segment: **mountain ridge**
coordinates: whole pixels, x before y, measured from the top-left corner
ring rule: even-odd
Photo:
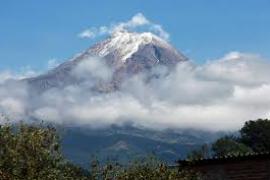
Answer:
[[[25,80],[33,89],[37,89],[39,91],[43,91],[53,87],[62,87],[76,82],[77,81],[72,72],[77,65],[82,62],[88,60],[92,57],[98,57],[105,60],[106,63],[113,72],[112,84],[113,89],[117,89],[122,80],[131,75],[144,71],[146,71],[157,65],[162,65],[172,69],[177,63],[186,61],[189,59],[186,57],[164,40],[149,32],[143,33],[136,33],[124,31],[113,34],[111,37],[92,46],[80,54],[61,64],[47,73],[34,77]]]

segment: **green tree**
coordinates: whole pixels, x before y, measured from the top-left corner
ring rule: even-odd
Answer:
[[[255,121],[250,121],[246,122],[244,126],[240,131],[241,136],[240,141],[250,147],[256,152],[261,152],[270,151],[270,121],[267,119],[259,119]]]
[[[211,150],[208,144],[205,144],[203,145],[199,148],[192,151],[188,154],[187,159],[191,160],[195,160],[209,158],[211,155]]]
[[[244,144],[238,141],[235,137],[231,136],[226,136],[224,137],[219,139],[215,142],[212,145],[212,151],[214,156],[220,156],[233,155],[251,153],[252,151],[253,150]]]
[[[0,126],[0,172],[11,179],[23,179],[27,180],[38,179],[77,179],[73,176],[78,174],[78,170],[70,166],[66,163],[62,157],[61,153],[59,137],[56,131],[56,129],[50,126],[47,126],[19,124],[20,125],[4,125]]]
[[[55,132],[55,129],[51,127],[41,128],[34,126],[29,126],[21,124],[18,126],[8,126],[8,125],[0,127],[0,168],[4,171],[8,173],[15,178],[38,179],[38,177],[43,176],[48,173],[55,174],[55,168],[61,160],[58,138]]]

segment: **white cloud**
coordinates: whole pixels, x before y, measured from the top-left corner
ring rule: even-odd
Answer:
[[[5,115],[4,117],[7,117],[9,118],[7,119],[11,121],[22,120],[26,115],[26,110],[28,107],[28,93],[27,88],[24,83],[15,81],[6,81],[4,84],[0,85],[0,114]],[[3,118],[3,117],[1,117],[0,118],[0,122],[2,122]]]
[[[13,74],[9,71],[5,70],[6,71],[0,72],[0,84],[4,83],[6,81],[13,78]]]
[[[149,24],[150,23],[148,19],[141,13],[139,13],[134,16],[132,18],[128,23],[128,26],[132,26],[136,27],[137,26],[141,26],[147,24]]]
[[[142,27],[147,31],[153,32],[154,33],[165,40],[169,40],[169,33],[165,31],[161,25],[157,24],[154,23],[149,20],[141,13],[137,13],[129,20],[125,22],[121,22],[110,25],[110,26],[92,27],[81,32],[78,36],[81,38],[87,38],[91,39],[104,35],[109,35],[115,33],[119,31],[137,31],[138,28]]]
[[[58,60],[55,58],[53,58],[49,60],[48,63],[48,69],[52,69],[58,66],[59,64]]]
[[[73,71],[73,75],[77,78],[81,79],[85,79],[88,81],[94,82],[96,80],[110,81],[112,76],[112,71],[106,64],[104,60],[104,59],[97,57],[93,57],[86,59],[77,66]]]
[[[30,67],[28,66],[26,67],[24,67],[19,70],[19,72],[15,72],[8,70],[6,70],[0,71],[0,85],[5,83],[6,81],[22,79],[29,77],[31,77],[36,75],[39,74]]]
[[[144,16],[142,13],[139,13],[135,15],[128,21],[126,22],[121,22],[117,24],[112,27],[112,31],[126,30],[130,29],[135,28],[146,25],[151,24],[149,20],[145,17]]]
[[[96,37],[96,30],[94,29],[87,29],[78,34],[78,37],[83,38],[91,38],[89,39],[94,38]]]
[[[79,65],[74,71],[74,77],[85,80],[83,84],[78,84],[70,85],[62,89],[53,88],[43,93],[38,96],[29,98],[27,87],[23,84],[18,84],[7,81],[0,86],[0,112],[4,112],[10,117],[16,119],[28,118],[32,117],[51,122],[70,124],[74,124],[95,127],[102,127],[117,124],[121,125],[129,122],[136,126],[140,126],[157,129],[174,128],[190,128],[212,130],[236,130],[242,126],[244,122],[251,119],[264,118],[269,118],[270,114],[270,62],[257,55],[235,52],[228,54],[221,58],[216,60],[210,61],[205,64],[197,66],[190,63],[181,63],[172,71],[162,67],[154,69],[146,74],[142,73],[127,79],[122,85],[119,90],[108,93],[99,93],[93,90],[93,82],[98,83],[99,80],[106,81],[110,81],[112,76],[112,72],[101,59],[93,57]],[[149,74],[158,74],[160,78],[148,80]]]
[[[157,35],[163,39],[168,40],[169,40],[170,35],[169,34],[169,33],[164,30],[162,26],[157,24],[153,24],[150,28],[150,30],[157,34]]]

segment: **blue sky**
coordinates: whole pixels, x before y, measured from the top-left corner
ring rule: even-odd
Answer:
[[[114,1],[104,0],[78,0],[60,1],[48,0],[44,1],[28,0],[23,1],[7,0],[0,3],[0,70],[7,69],[17,70],[23,67],[30,66],[35,69],[44,69],[50,59],[56,59],[62,61],[87,48],[99,39],[82,39],[78,38],[78,33],[90,27],[96,27],[129,20],[131,17],[140,12],[148,19],[157,24],[161,24],[166,31],[170,34],[170,42],[188,56],[198,63],[202,63],[210,59],[219,58],[228,52],[233,51],[237,51],[261,54],[263,57],[270,57],[270,0],[236,0],[238,1],[218,0],[214,1],[210,0],[159,0],[136,0],[131,1],[123,0]]]

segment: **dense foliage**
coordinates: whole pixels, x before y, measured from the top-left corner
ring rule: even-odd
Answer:
[[[175,180],[179,179],[184,180],[198,179],[199,175],[189,172],[181,172],[175,167],[171,168],[153,158],[132,163],[130,165],[122,166],[116,163],[109,163],[105,165],[102,165],[96,160],[91,163],[91,167],[89,171],[81,168],[68,162],[62,157],[59,137],[56,129],[50,126],[18,124],[20,125],[4,125],[0,126],[0,179],[3,180],[34,180],[52,180],[101,180],[143,180],[148,179]]]
[[[38,126],[21,124],[19,125],[4,125],[0,126],[0,172],[8,179],[30,179],[67,179],[72,178],[73,174],[77,174],[82,172],[78,168],[74,168],[64,161],[61,154],[59,137],[56,132],[55,128],[48,126]]]
[[[252,149],[244,144],[238,141],[239,140],[234,137],[230,136],[225,136],[225,137],[218,139],[214,144],[213,142],[212,147],[213,155],[216,156],[233,155],[242,154],[251,153],[252,151]]]
[[[245,154],[255,152],[259,152],[261,153],[266,152],[270,152],[270,120],[266,119],[259,119],[255,121],[247,121],[244,125],[239,132],[240,136],[226,136],[216,140],[213,144],[209,145],[204,145],[200,148],[193,151],[189,154],[188,159],[194,159],[207,158],[211,156],[221,156],[232,155]]]
[[[71,163],[64,159],[61,152],[60,139],[56,129],[51,126],[18,124],[20,125],[4,125],[0,126],[0,180],[22,180],[20,179],[30,180],[34,179],[39,180],[47,179],[64,180],[142,180],[146,179],[177,180],[185,180],[200,179],[199,175],[195,173],[182,171],[174,167],[170,167],[154,158],[146,159],[134,162],[124,167],[117,163],[108,163],[105,165],[101,165],[98,160],[92,161],[90,169],[88,170],[83,169]],[[240,131],[240,136],[226,136],[219,139],[211,145],[204,145],[199,149],[191,153],[189,158],[203,158],[213,156],[222,156],[230,154],[242,154],[254,152],[261,152],[270,151],[270,120],[260,120],[254,121],[248,121]]]
[[[199,174],[193,172],[179,171],[179,169],[174,167],[170,167],[163,163],[153,158],[149,158],[139,161],[135,161],[131,164],[124,167],[119,164],[115,163],[110,163],[104,166],[99,166],[101,165],[97,161],[93,161],[91,166],[91,178],[94,179],[104,179],[109,180],[113,179],[122,180],[157,180],[157,179],[162,180],[196,180],[200,178]]]
[[[253,151],[258,152],[270,152],[270,120],[266,119],[260,119],[256,121],[250,121],[246,122],[244,126],[240,131],[241,136],[240,139],[241,142],[252,148]]]

